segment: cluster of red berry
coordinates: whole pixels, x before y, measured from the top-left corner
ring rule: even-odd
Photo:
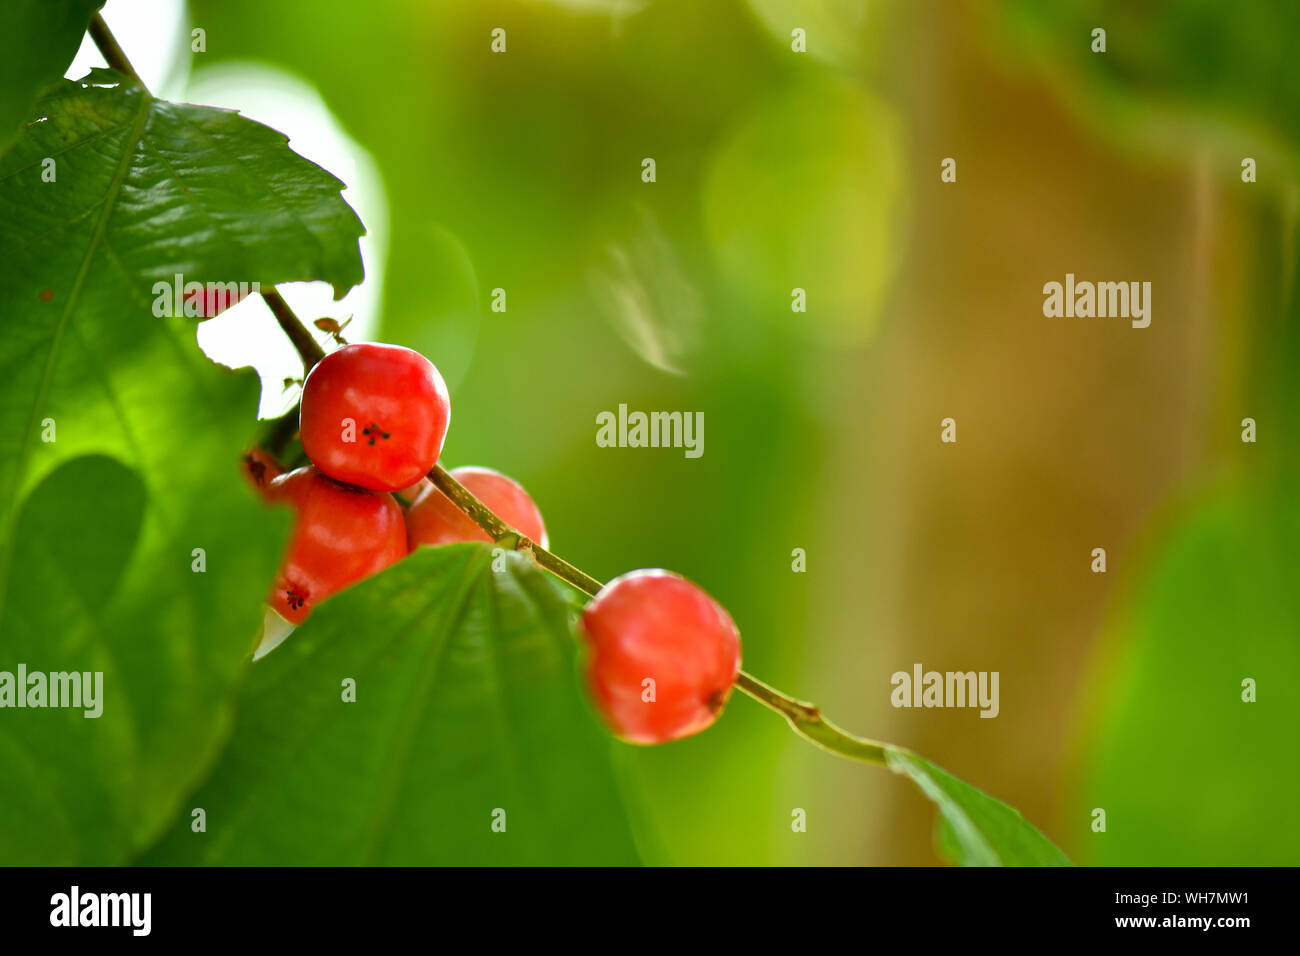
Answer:
[[[245,457],[246,472],[271,503],[290,506],[296,515],[287,550],[270,596],[272,608],[293,625],[303,622],[317,603],[402,559],[416,547],[492,539],[425,477],[438,461],[451,417],[446,385],[435,366],[414,350],[384,344],[350,344],[330,353],[311,370],[303,385],[298,434],[311,464],[284,474],[271,456],[259,449]],[[636,743],[657,743],[694,734],[711,724],[725,704],[740,667],[740,636],[728,613],[697,586],[664,570],[641,570],[621,576],[604,587],[585,609],[580,629],[589,644],[588,680],[598,709],[617,735]],[[543,548],[549,543],[540,511],[525,490],[509,478],[487,468],[459,468],[450,473],[507,524]],[[412,503],[404,510],[393,493]]]

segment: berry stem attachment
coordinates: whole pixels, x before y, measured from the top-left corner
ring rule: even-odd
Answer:
[[[818,707],[787,695],[741,670],[734,685],[754,700],[785,717],[795,733],[826,751],[847,758],[885,766],[885,745],[846,732],[822,716]],[[585,594],[594,597],[603,586],[601,582],[511,528],[439,464],[427,476],[435,486],[497,543],[512,539],[514,550],[530,553],[539,565]],[[325,351],[273,286],[260,292],[281,328],[299,353],[306,374],[325,356]],[[101,16],[96,12],[90,23],[89,34],[110,67],[146,88]]]

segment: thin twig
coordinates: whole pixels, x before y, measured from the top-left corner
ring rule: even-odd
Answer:
[[[588,595],[593,597],[602,588],[602,583],[536,543],[504,522],[439,464],[428,475],[431,482],[460,510],[474,521],[495,542],[516,538],[515,550],[531,553],[538,564]]]
[[[92,18],[89,28],[90,36],[110,67],[134,80],[144,89],[143,83],[124,52],[118,44],[101,15],[97,12]]]
[[[303,361],[305,374],[324,357],[325,353],[312,334],[301,322],[277,290],[272,286],[269,290],[261,290],[261,295],[271,310],[280,326],[294,345]]]
[[[777,690],[742,670],[736,679],[736,687],[758,702],[782,714],[796,733],[823,749],[835,754],[866,762],[885,766],[886,745],[845,731],[821,715],[819,708],[815,705],[797,700]]]

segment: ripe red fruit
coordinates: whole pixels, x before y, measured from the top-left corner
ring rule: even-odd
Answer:
[[[478,467],[460,467],[449,473],[510,526],[544,548],[548,547],[548,538],[540,511],[525,490],[510,478],[490,469]],[[415,502],[406,514],[409,544],[412,549],[420,545],[438,545],[468,541],[491,541],[490,537],[435,487],[430,486]]]
[[[270,453],[260,448],[254,448],[246,452],[241,461],[241,466],[246,478],[258,493],[264,497],[268,497],[269,484],[276,478],[282,474],[284,470]]]
[[[699,587],[675,574],[661,570],[639,570],[610,581],[586,607],[580,627],[591,644],[587,678],[597,707],[615,734],[632,743],[653,744],[683,738],[707,728],[722,711],[741,666],[740,634],[728,613]]]
[[[420,480],[436,463],[448,428],[450,411],[447,389],[436,367],[418,352],[399,346],[366,343],[346,345],[326,356],[310,372],[303,385],[300,416],[300,434],[305,454],[323,473],[339,481],[377,491],[398,491]]]
[[[240,302],[246,293],[237,286],[233,288],[206,285],[201,289],[194,289],[184,294],[184,314],[189,315],[196,314],[201,318],[211,318]]]
[[[321,474],[315,467],[307,466],[276,478],[269,487],[269,500],[290,504],[296,515],[288,546],[269,601],[274,609],[292,623],[299,624],[307,617],[313,607],[335,593],[395,563],[408,553],[403,512],[389,493],[375,493],[341,484]]]

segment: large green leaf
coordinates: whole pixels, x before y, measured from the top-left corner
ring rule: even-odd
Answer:
[[[957,778],[926,760],[902,748],[888,747],[886,753],[887,765],[895,772],[908,777],[939,810],[940,818],[937,843],[954,862],[966,866],[1070,866],[1070,861],[1058,848],[1016,810]]]
[[[129,859],[155,838],[209,768],[230,725],[230,703],[260,619],[261,605],[280,545],[285,520],[262,509],[239,478],[238,459],[257,409],[257,377],[219,368],[197,351],[193,319],[154,316],[152,282],[179,274],[196,281],[324,279],[341,289],[360,279],[356,220],[331,176],[291,152],[282,136],[230,112],[164,103],[100,70],[85,84],[65,82],[39,102],[36,115],[0,165],[0,670],[103,671],[106,710],[98,720],[54,710],[0,710],[0,862],[114,863]],[[193,571],[194,549],[203,549],[206,571]],[[52,182],[42,176],[47,156],[57,162]]]
[[[104,70],[88,78],[110,87],[66,82],[38,104],[41,121],[29,127],[0,164],[0,457],[0,581],[6,564],[12,512],[24,491],[59,461],[91,451],[115,455],[150,477],[169,467],[194,476],[215,465],[186,452],[190,434],[208,419],[246,413],[232,408],[229,386],[196,350],[192,321],[155,315],[153,285],[181,273],[186,281],[256,282],[321,279],[342,290],[362,278],[357,241],[362,226],[339,195],[339,181],[289,150],[284,136],[228,111],[161,102]],[[42,181],[43,157],[56,157],[56,181]],[[57,424],[57,442],[43,442],[47,419]]]
[[[467,544],[420,550],[395,567],[327,602],[283,645],[254,666],[239,703],[236,731],[219,767],[189,803],[206,811],[206,832],[196,833],[185,815],[145,863],[258,864],[618,864],[638,862],[611,768],[610,743],[588,710],[576,675],[569,606],[558,586],[525,557],[501,551],[495,562],[489,546]],[[504,811],[505,832],[493,831],[494,811]],[[347,680],[355,681],[355,702],[343,700]]]
[[[78,49],[93,14],[105,0],[6,0],[0,7],[0,155],[6,150],[30,112],[40,93],[63,76]]]
[[[124,862],[152,840],[213,762],[229,724],[233,683],[255,637],[282,521],[271,520],[238,478],[234,460],[213,468],[209,480],[197,488],[149,488],[141,474],[108,457],[86,456],[62,464],[29,495],[17,521],[15,554],[0,622],[0,672],[102,672],[101,715],[87,718],[85,709],[0,709],[0,864],[110,864]],[[199,439],[195,453],[211,452],[211,444]],[[157,507],[160,494],[170,497],[167,509]]]

